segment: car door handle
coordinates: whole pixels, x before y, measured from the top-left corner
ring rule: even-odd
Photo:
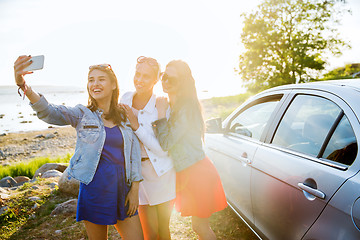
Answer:
[[[247,152],[243,152],[241,156],[236,155],[229,153],[224,152],[213,146],[211,146],[208,148],[212,150],[220,153],[231,158],[241,161],[242,163],[246,165],[247,164],[251,164],[251,162],[249,158],[248,157]]]
[[[321,191],[308,186],[303,183],[298,183],[298,187],[303,190],[309,193],[310,194],[315,196],[321,199],[325,199],[326,195],[322,192]]]
[[[251,164],[251,162],[248,157],[247,152],[243,152],[241,156],[238,157],[240,161],[244,162],[246,164]]]

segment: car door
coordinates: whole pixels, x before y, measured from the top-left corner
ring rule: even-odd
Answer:
[[[329,152],[326,148],[338,125],[347,121],[346,114],[351,112],[348,107],[341,99],[330,93],[319,91],[303,90],[294,94],[293,98],[289,106],[283,108],[283,112],[276,117],[279,123],[275,121],[269,136],[263,145],[259,147],[252,162],[253,170],[251,178],[251,191],[254,217],[256,226],[268,239],[301,239],[320,214],[328,202],[337,190],[354,172],[346,170],[346,165],[327,159]]]
[[[205,143],[205,150],[206,154],[214,163],[218,171],[221,178],[228,202],[243,217],[248,221],[253,222],[252,207],[250,189],[251,163],[257,148],[261,143],[261,138],[269,120],[276,110],[283,95],[279,94],[278,95],[261,97],[252,101],[236,110],[229,118],[224,121],[225,133],[210,134],[206,134]]]

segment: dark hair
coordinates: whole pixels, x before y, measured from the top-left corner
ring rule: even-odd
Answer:
[[[92,71],[96,69],[105,72],[108,76],[111,82],[115,83],[116,87],[112,92],[112,94],[110,106],[109,113],[105,115],[105,119],[108,120],[112,120],[116,125],[123,126],[123,123],[126,122],[126,115],[125,111],[118,103],[119,98],[119,94],[120,94],[118,82],[115,74],[111,68],[112,67],[104,67],[101,65],[93,65],[95,66],[91,66],[90,71],[89,69],[88,78]],[[91,96],[89,92],[89,89],[87,87],[88,95],[89,95],[88,102],[88,106],[87,106],[91,111],[95,111],[99,108],[98,107],[96,100],[92,97]]]
[[[187,115],[187,117],[192,124],[199,124],[200,129],[201,131],[201,135],[204,137],[205,128],[201,105],[199,99],[198,99],[195,85],[195,81],[192,75],[190,68],[187,63],[181,60],[174,60],[169,62],[166,67],[173,67],[176,69],[178,77],[177,80],[177,85],[176,97],[175,102],[171,109],[172,113],[171,116],[174,116],[175,120],[180,109],[184,109]],[[170,121],[173,119],[170,117]]]

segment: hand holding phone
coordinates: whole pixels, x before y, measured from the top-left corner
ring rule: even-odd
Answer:
[[[44,55],[37,55],[39,56],[34,56],[28,61],[32,61],[32,62],[28,67],[24,68],[23,72],[24,71],[30,71],[39,70],[43,68],[44,62]]]

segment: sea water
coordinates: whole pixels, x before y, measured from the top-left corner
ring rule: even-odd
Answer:
[[[29,104],[29,100],[26,98],[24,99],[18,95],[17,88],[16,86],[0,86],[0,134],[12,132],[39,130],[46,129],[53,125],[48,124],[38,119],[35,113]],[[87,104],[88,95],[86,89],[78,87],[58,86],[33,86],[32,89],[37,92],[43,94],[50,103],[69,106],[72,107],[78,104],[82,104],[86,106]]]

